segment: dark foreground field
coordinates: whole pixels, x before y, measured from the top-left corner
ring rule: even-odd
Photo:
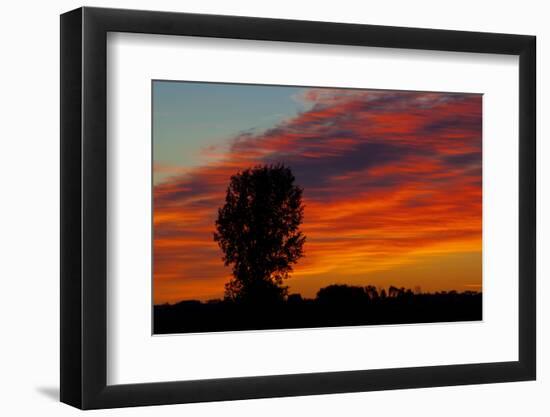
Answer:
[[[318,297],[314,299],[303,299],[298,295],[290,295],[287,300],[276,303],[260,303],[256,305],[247,305],[229,301],[216,300],[205,303],[194,300],[184,301],[171,305],[167,304],[154,306],[154,334],[276,329],[392,324],[469,321],[482,320],[482,293],[472,292],[457,293],[453,291],[447,293],[419,294],[405,293],[392,297],[377,297],[373,299],[348,292],[331,297]]]

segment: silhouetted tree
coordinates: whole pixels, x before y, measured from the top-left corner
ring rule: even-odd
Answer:
[[[369,298],[369,299],[373,300],[377,300],[379,296],[378,292],[376,287],[372,285],[368,285],[365,287],[365,291]]]
[[[233,279],[225,285],[225,299],[244,302],[261,303],[268,301],[283,300],[287,293],[287,288],[282,285],[292,270],[292,266],[303,254],[304,235],[299,229],[303,219],[302,189],[294,184],[295,178],[290,169],[281,164],[250,168],[232,176],[226,193],[225,204],[219,209],[214,238],[224,254],[223,259],[226,266],[232,265]]]
[[[368,295],[363,287],[355,286],[351,286],[343,284],[332,284],[319,290],[317,294],[317,300],[323,304],[331,304],[346,305],[365,302],[368,302]]]
[[[300,304],[304,301],[302,296],[301,295],[301,294],[296,293],[294,294],[289,294],[287,298],[287,302],[290,304]]]

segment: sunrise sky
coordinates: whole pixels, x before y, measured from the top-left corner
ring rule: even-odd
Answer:
[[[286,284],[290,292],[313,298],[320,287],[332,284],[420,287],[422,291],[453,290],[482,290],[482,94],[471,94],[293,87],[187,82],[153,81],[153,221],[154,225],[153,264],[154,304],[191,299],[205,300],[223,297],[224,285],[230,278],[230,267],[224,267],[221,252],[212,238],[217,209],[222,206],[230,176],[254,165],[281,162],[290,167],[303,191],[305,209],[302,229],[307,238],[304,248],[305,257],[299,260]]]

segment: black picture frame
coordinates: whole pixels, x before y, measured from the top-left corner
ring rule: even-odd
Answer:
[[[532,380],[536,378],[536,270],[535,263],[536,231],[536,90],[536,38],[531,36],[395,27],[163,12],[92,8],[84,7],[61,15],[61,362],[61,401],[82,409],[89,409],[321,394]],[[362,46],[517,55],[519,59],[519,315],[519,361],[505,362],[265,376],[118,385],[107,385],[107,285],[106,258],[107,238],[106,41],[108,32],[122,32]]]

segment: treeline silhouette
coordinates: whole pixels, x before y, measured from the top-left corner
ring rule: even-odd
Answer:
[[[428,293],[390,286],[387,290],[370,285],[365,287],[335,284],[320,289],[314,299],[303,298],[300,294],[290,294],[281,300],[262,301],[257,303],[232,300],[227,298],[203,302],[196,300],[186,300],[173,304],[154,305],[154,334],[248,330],[304,328],[365,325],[468,321],[482,320],[482,296],[480,292],[469,291],[459,292],[455,291]]]

